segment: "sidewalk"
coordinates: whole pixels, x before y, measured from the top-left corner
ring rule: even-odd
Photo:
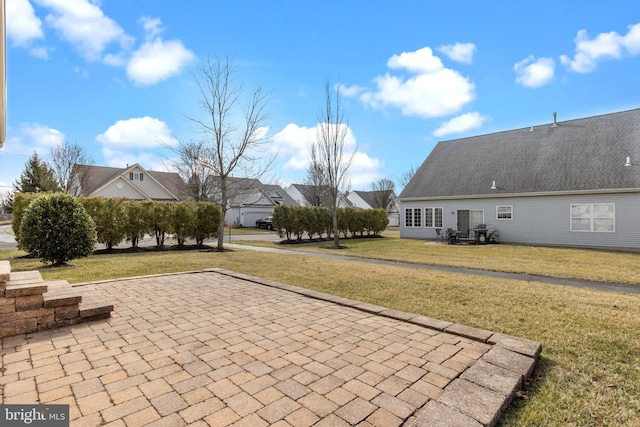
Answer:
[[[280,253],[284,254],[301,255],[324,258],[355,262],[359,262],[408,268],[440,271],[450,273],[457,273],[483,276],[501,279],[518,280],[564,286],[570,286],[595,290],[606,292],[615,292],[635,294],[640,294],[640,285],[633,285],[618,283],[564,278],[549,276],[543,276],[528,274],[501,272],[485,270],[442,266],[372,259],[359,257],[325,253],[302,251],[246,245],[235,243],[225,243],[225,247],[249,250]]]

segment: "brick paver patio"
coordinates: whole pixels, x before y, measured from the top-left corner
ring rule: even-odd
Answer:
[[[70,404],[71,426],[306,426],[493,425],[532,370],[539,353],[540,344],[391,310],[232,273],[210,271],[129,279],[85,285],[116,303],[112,319],[2,339],[0,384],[2,403]]]

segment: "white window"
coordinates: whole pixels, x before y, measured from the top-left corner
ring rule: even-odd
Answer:
[[[496,207],[496,216],[497,220],[512,220],[513,218],[513,206],[509,205],[502,205]]]
[[[422,208],[406,208],[405,211],[405,227],[422,227]]]
[[[132,181],[143,181],[144,178],[143,173],[139,172],[130,172],[129,177],[131,182]]]
[[[442,228],[443,226],[443,208],[434,208],[434,223],[436,228]]]
[[[426,207],[425,210],[425,227],[432,228],[442,228],[443,216],[443,208],[436,208]]]
[[[602,204],[571,204],[571,231],[582,232],[615,232],[615,205],[612,203],[606,203]]]

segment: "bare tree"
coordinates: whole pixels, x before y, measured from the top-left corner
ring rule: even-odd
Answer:
[[[307,171],[307,177],[304,185],[300,187],[302,193],[306,200],[313,206],[319,206],[330,207],[330,197],[329,187],[327,183],[324,168],[322,164],[320,164],[317,151],[318,149],[314,143],[309,146],[310,162]]]
[[[384,209],[389,213],[391,209],[391,203],[395,195],[394,190],[395,190],[395,186],[394,182],[386,178],[383,178],[379,180],[371,183],[370,187],[374,194],[372,194],[375,205],[373,208],[380,208]]]
[[[54,177],[58,184],[61,191],[76,196],[80,193],[83,177],[79,176],[74,176],[76,171],[74,169],[75,165],[86,165],[90,166],[95,163],[92,157],[87,154],[84,148],[76,143],[70,143],[65,141],[64,144],[50,147],[50,164]]]
[[[179,157],[172,161],[174,168],[187,185],[187,192],[195,201],[203,201],[215,199],[215,179],[212,171],[207,162],[200,159],[206,159],[207,146],[205,140],[191,140],[181,145],[177,153]]]
[[[325,86],[325,103],[319,114],[315,140],[310,146],[309,152],[311,165],[316,165],[322,173],[328,189],[330,208],[332,212],[333,224],[334,248],[340,248],[337,218],[338,198],[340,194],[347,186],[346,174],[353,161],[358,148],[356,146],[353,152],[345,152],[345,140],[348,130],[348,124],[345,120],[341,109],[340,92],[337,88],[333,94],[328,81]]]
[[[414,166],[410,166],[412,167],[407,171],[402,174],[398,179],[398,185],[404,189],[411,180],[415,174],[416,170]]]
[[[225,215],[228,209],[231,186],[238,180],[231,175],[235,172],[244,177],[258,178],[272,166],[274,155],[268,156],[265,122],[267,118],[265,109],[270,96],[259,86],[251,91],[244,105],[242,104],[243,84],[236,79],[236,70],[231,59],[226,58],[213,60],[209,59],[203,61],[193,75],[201,96],[201,106],[205,112],[206,118],[202,119],[189,117],[203,135],[202,142],[197,144],[181,144],[175,149],[183,160],[207,170],[212,184],[215,200],[220,204],[222,212],[218,226],[218,235],[217,250],[224,250],[224,237]]]

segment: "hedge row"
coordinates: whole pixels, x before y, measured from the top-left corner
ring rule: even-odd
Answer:
[[[322,237],[325,233],[327,237],[331,237],[333,228],[331,211],[327,208],[322,207],[296,206],[278,205],[274,210],[272,222],[280,237],[285,237],[290,240],[294,237],[301,241],[305,233],[311,240],[315,235]],[[338,231],[346,238],[350,233],[353,238],[358,234],[362,237],[365,233],[369,235],[377,235],[385,229],[388,223],[388,219],[386,211],[382,209],[338,208]]]
[[[173,234],[181,247],[187,238],[194,238],[198,246],[202,246],[204,239],[217,237],[219,220],[221,213],[220,207],[216,204],[208,202],[185,201],[181,202],[141,201],[119,198],[88,197],[78,199],[95,223],[98,243],[102,243],[109,249],[118,245],[125,240],[131,243],[134,248],[138,246],[139,241],[146,233],[155,236],[157,247],[163,247],[166,234]],[[12,226],[19,246],[21,248],[20,227],[24,215],[24,211],[35,198],[42,194],[30,193],[17,193],[14,202],[14,213]]]

